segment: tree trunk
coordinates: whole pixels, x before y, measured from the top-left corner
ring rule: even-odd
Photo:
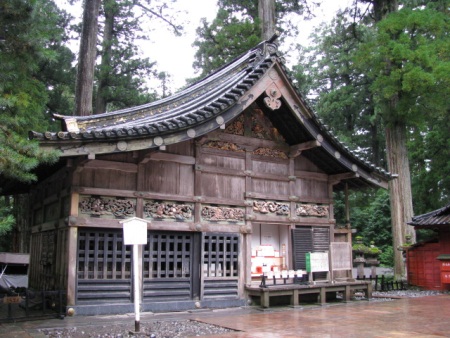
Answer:
[[[263,40],[268,40],[273,37],[276,31],[275,26],[275,0],[258,0],[258,7],[259,17],[261,21],[261,31]]]
[[[411,187],[410,172],[408,156],[406,144],[407,140],[406,128],[405,123],[397,122],[386,128],[386,137],[387,159],[389,170],[392,174],[398,174],[398,177],[389,182],[390,199],[394,257],[394,274],[397,279],[406,277],[402,252],[397,249],[404,244],[406,235],[410,235],[412,242],[415,242],[415,233],[413,227],[406,224],[412,219],[413,213]]]
[[[103,36],[102,51],[100,71],[98,82],[95,113],[100,114],[106,112],[107,98],[105,97],[105,93],[109,85],[109,74],[111,74],[110,63],[111,65],[111,57],[112,43],[114,28],[114,22],[117,10],[117,4],[115,0],[105,0],[104,4],[105,18],[105,22]]]
[[[81,38],[78,65],[75,98],[75,115],[84,116],[92,115],[92,105],[94,78],[94,72],[96,56],[97,55],[96,50],[98,26],[98,20],[100,4],[101,0],[85,0],[83,16],[83,21]]]

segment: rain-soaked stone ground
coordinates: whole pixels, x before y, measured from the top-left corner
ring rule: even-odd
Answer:
[[[47,337],[54,338],[123,338],[142,337],[165,338],[190,337],[210,335],[218,335],[234,331],[227,328],[208,324],[193,320],[159,320],[146,323],[140,323],[140,334],[132,334],[135,325],[119,323],[121,324],[91,326],[75,327],[55,329],[42,329],[39,331]],[[391,301],[397,298],[432,296],[442,294],[442,292],[436,291],[423,291],[416,289],[410,289],[408,290],[400,290],[381,292],[373,292],[373,301]]]

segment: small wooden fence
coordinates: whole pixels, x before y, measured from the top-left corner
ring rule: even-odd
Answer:
[[[406,290],[408,286],[408,284],[402,281],[397,281],[389,280],[388,281],[384,274],[380,276],[376,275],[375,277],[369,276],[370,277],[363,276],[362,278],[357,276],[357,280],[362,280],[371,281],[373,285],[373,290],[376,291],[385,291],[402,290]]]
[[[53,291],[36,291],[27,289],[21,292],[8,291],[6,292],[0,292],[0,323],[5,322],[11,322],[47,318],[57,318],[64,319],[65,314],[66,296],[66,292],[61,290]]]

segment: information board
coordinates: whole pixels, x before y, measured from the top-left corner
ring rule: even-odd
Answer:
[[[311,272],[320,272],[329,271],[329,267],[328,252],[309,252],[311,253],[306,253],[306,269],[308,273]]]
[[[123,226],[124,244],[127,245],[143,245],[147,244],[147,221],[137,218],[133,218],[128,220],[122,221]]]

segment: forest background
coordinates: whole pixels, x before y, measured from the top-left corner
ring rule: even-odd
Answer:
[[[321,2],[310,0],[281,0],[275,2],[277,30],[281,33],[280,51],[289,58],[292,78],[322,121],[350,149],[360,157],[399,176],[399,185],[385,189],[352,192],[350,196],[350,219],[346,219],[343,195],[336,194],[336,221],[341,224],[350,223],[367,245],[372,244],[382,249],[380,259],[384,266],[393,266],[401,257],[397,249],[411,231],[405,224],[412,216],[434,210],[449,202],[450,178],[450,139],[448,123],[450,119],[450,53],[449,0],[397,0],[357,0],[336,13],[333,19],[315,28],[308,45],[299,44],[298,20],[312,18]],[[37,144],[27,138],[29,130],[56,130],[52,114],[75,115],[78,54],[72,47],[74,41],[79,41],[83,25],[57,1],[49,0],[2,0],[0,8],[0,176],[29,184],[36,179],[33,170],[41,163],[56,161],[57,154],[41,152]],[[92,90],[92,113],[100,113],[150,102],[172,94],[174,90],[170,72],[162,71],[151,56],[142,55],[140,46],[166,31],[182,36],[185,23],[177,1],[141,0],[72,0],[72,4],[79,7],[97,3],[96,24],[95,66]],[[209,20],[202,18],[192,44],[195,54],[192,66],[196,76],[186,81],[192,83],[262,41],[258,0],[219,0],[216,15]],[[13,250],[15,225],[13,196],[1,196],[0,201],[0,252]],[[430,239],[434,233],[417,233],[417,241]],[[158,22],[158,29],[148,29],[147,22]]]

